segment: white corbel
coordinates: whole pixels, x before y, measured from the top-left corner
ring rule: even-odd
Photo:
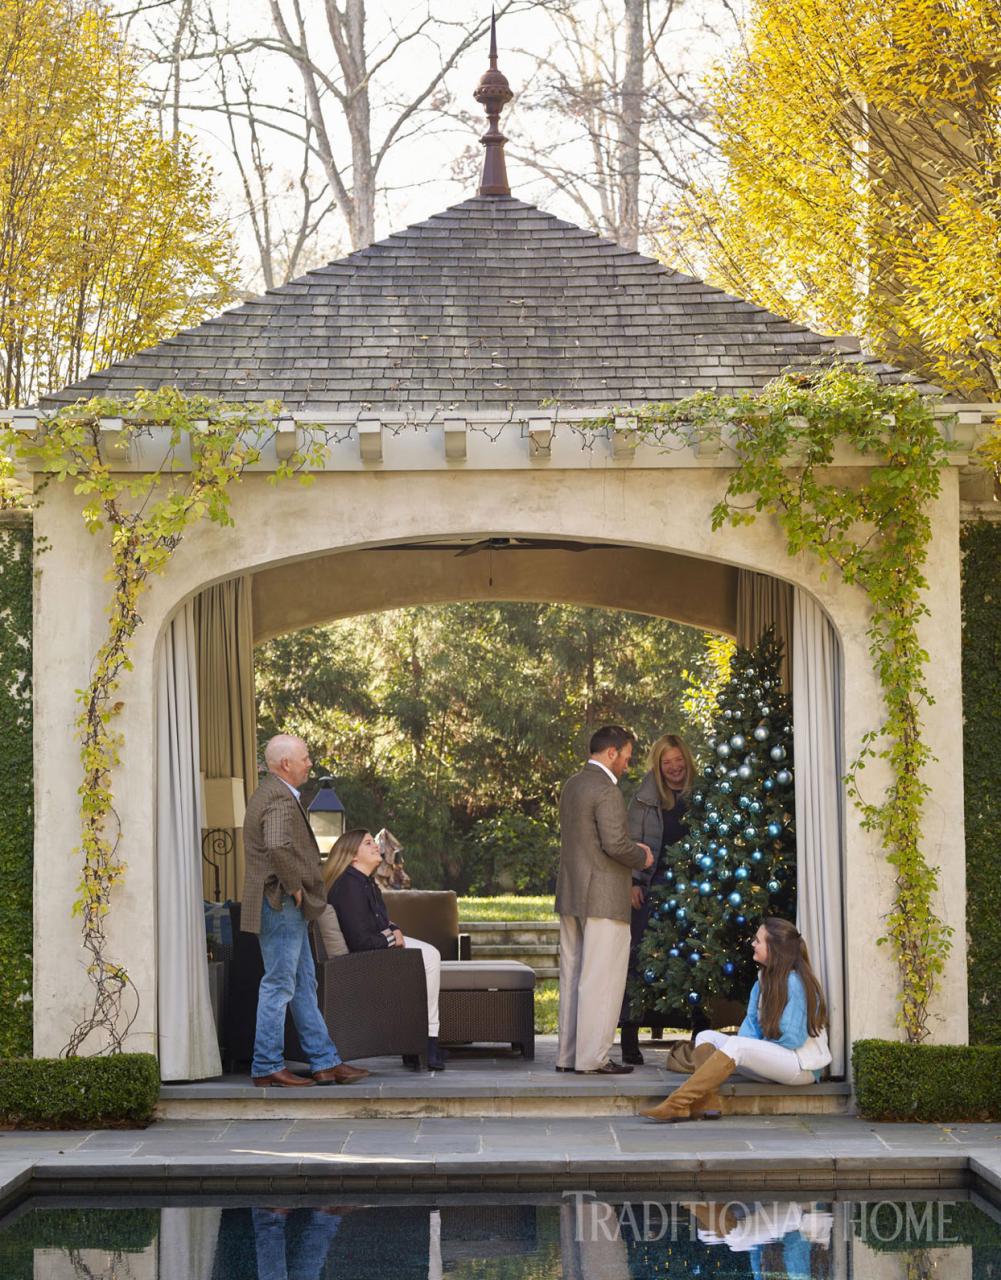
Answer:
[[[125,428],[124,419],[117,418],[99,418],[98,423],[98,439],[100,456],[106,461],[121,461],[129,457],[129,438],[124,434]]]
[[[639,440],[636,417],[615,417],[612,435],[612,451],[613,457],[625,459],[633,457]]]
[[[983,423],[983,413],[978,409],[960,409],[955,414],[950,425],[950,442],[954,444],[957,452],[971,452],[979,445]]]
[[[467,456],[467,421],[463,418],[454,417],[445,419],[443,429],[445,453],[446,458],[451,461],[464,460]]]
[[[554,425],[549,417],[533,417],[528,419],[529,457],[534,460],[548,460],[551,456],[551,448],[554,431]]]
[[[275,438],[275,447],[276,455],[279,461],[287,461],[293,456],[298,446],[298,433],[295,419],[288,416],[282,416],[277,419]]]
[[[381,462],[383,458],[383,426],[380,420],[376,418],[360,419],[357,428],[360,455],[363,462]]]

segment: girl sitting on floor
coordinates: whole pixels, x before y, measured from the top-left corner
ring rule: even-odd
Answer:
[[[827,1010],[822,988],[810,964],[806,944],[792,922],[773,917],[763,921],[752,942],[753,957],[760,974],[751,991],[746,1016],[736,1036],[709,1030],[699,1033],[694,1054],[695,1070],[692,1077],[655,1108],[640,1110],[640,1114],[662,1123],[699,1119],[718,1119],[723,1109],[718,1088],[737,1069],[769,1082],[791,1085],[813,1084],[831,1058],[827,1036]]]

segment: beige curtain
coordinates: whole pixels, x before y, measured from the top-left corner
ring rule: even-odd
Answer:
[[[197,652],[201,770],[207,778],[242,777],[246,799],[257,786],[256,717],[253,659],[252,589],[250,576],[242,576],[206,589],[193,601]],[[235,831],[235,856],[221,864],[222,899],[239,899],[243,881],[244,855],[242,832]],[[203,865],[204,897],[212,899],[215,875],[210,867]]]
[[[768,626],[774,626],[776,639],[783,643],[783,658],[781,670],[784,692],[791,693],[792,689],[794,587],[771,576],[741,569],[738,573],[737,598],[737,623],[736,642],[743,647],[752,649]]]

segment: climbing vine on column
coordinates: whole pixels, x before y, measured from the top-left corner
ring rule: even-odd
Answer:
[[[126,970],[109,952],[107,925],[113,889],[123,880],[126,864],[112,790],[112,777],[124,744],[113,723],[123,704],[116,698],[122,677],[131,666],[129,651],[141,621],[140,603],[152,577],[164,572],[187,531],[201,520],[229,526],[231,487],[260,456],[261,447],[273,431],[274,405],[252,406],[230,405],[166,390],[139,393],[130,403],[101,398],[61,409],[29,439],[7,432],[6,442],[24,463],[45,474],[40,497],[48,483],[70,483],[82,499],[82,516],[88,531],[107,540],[111,589],[105,638],[94,657],[87,686],[79,692],[80,709],[76,723],[80,744],[81,876],[73,912],[80,916],[93,1002],[73,1031],[63,1053],[76,1056],[92,1036],[101,1037],[105,1051],[120,1052],[138,1011],[138,994]],[[312,445],[280,464],[275,479],[308,467],[314,456]],[[123,461],[142,448],[148,469],[123,469]]]
[[[700,394],[680,402],[617,411],[635,420],[638,432],[669,449],[694,445],[734,460],[726,493],[713,512],[713,526],[750,524],[764,513],[778,519],[791,557],[807,551],[867,594],[870,602],[869,649],[884,697],[885,720],[866,734],[849,769],[848,783],[866,828],[878,834],[895,879],[895,896],[880,943],[890,945],[900,973],[899,1018],[909,1043],[927,1037],[929,1006],[950,949],[952,930],[936,914],[937,869],[928,865],[921,848],[922,814],[928,788],[920,776],[931,755],[921,736],[921,707],[931,701],[925,678],[927,655],[920,645],[919,624],[926,615],[924,570],[931,533],[929,506],[939,494],[946,447],[929,402],[907,385],[884,386],[844,365],[783,376],[757,396]],[[861,770],[874,757],[889,765],[891,782],[882,798],[862,795]],[[869,469],[838,470],[838,450],[850,448],[872,459]],[[593,428],[612,429],[615,415],[591,422]]]

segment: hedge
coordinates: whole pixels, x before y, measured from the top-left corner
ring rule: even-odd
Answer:
[[[152,1118],[160,1088],[157,1059],[150,1053],[56,1059],[0,1059],[0,1123],[40,1128],[94,1128],[145,1124]]]
[[[59,1207],[24,1214],[4,1228],[0,1256],[4,1269],[4,1280],[34,1280],[38,1273],[36,1253],[43,1250],[59,1250],[62,1256],[84,1250],[97,1250],[109,1254],[143,1254],[156,1241],[160,1217],[160,1209],[134,1207],[107,1209],[98,1207],[68,1208]],[[99,1272],[102,1276],[135,1274],[125,1261],[119,1273],[113,1260],[111,1270]],[[82,1276],[95,1274],[80,1266],[77,1273]]]
[[[969,938],[969,1010],[971,1043],[1001,1043],[1001,868],[1001,524],[980,522],[965,526],[962,535],[963,565],[963,632],[962,655],[964,729],[964,769],[967,890],[967,927]],[[947,760],[939,763],[947,771]]]
[[[0,1057],[32,1053],[32,864],[33,842],[32,675],[32,535],[30,527],[4,524],[0,526],[0,743],[4,744],[0,772],[0,988]]]
[[[917,1045],[879,1040],[861,1040],[854,1043],[852,1056],[855,1092],[860,1116],[872,1120],[942,1122],[1001,1120],[1001,1045]]]

